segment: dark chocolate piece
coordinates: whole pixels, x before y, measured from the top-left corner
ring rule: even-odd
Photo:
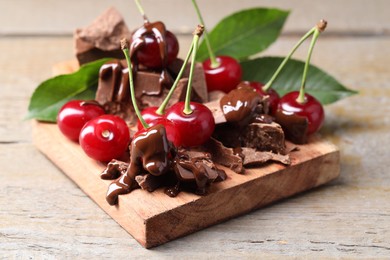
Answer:
[[[76,29],[74,34],[75,52],[80,65],[89,62],[106,57],[117,58],[123,58],[123,53],[120,48],[120,40],[125,37],[129,39],[131,35],[130,31],[126,25],[120,13],[112,6],[103,13],[94,21],[88,26],[82,29]]]
[[[238,125],[242,127],[250,123],[256,115],[263,113],[263,106],[261,102],[262,100],[261,96],[257,93],[255,89],[249,86],[245,85],[241,85],[240,87],[231,91],[220,99],[220,106],[222,110],[227,121],[232,124]]]
[[[113,160],[108,163],[104,171],[102,172],[100,177],[105,180],[109,180],[116,179],[120,176],[126,173],[127,169],[129,164],[128,163],[113,159]]]

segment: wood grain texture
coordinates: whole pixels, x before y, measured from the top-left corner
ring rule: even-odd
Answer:
[[[101,180],[99,175],[106,166],[87,157],[77,143],[72,142],[63,137],[56,124],[34,123],[33,132],[33,139],[36,146],[42,152],[105,211],[140,243],[147,248],[153,247],[220,222],[245,213],[326,183],[336,178],[339,174],[339,152],[335,146],[318,138],[313,138],[308,144],[299,146],[299,150],[291,153],[292,164],[287,167],[273,163],[260,168],[247,169],[245,175],[237,174],[228,169],[224,168],[228,175],[228,180],[211,185],[208,196],[200,196],[182,192],[175,198],[171,198],[164,194],[163,189],[159,189],[152,193],[138,189],[127,195],[119,196],[118,206],[111,206],[106,202],[105,197],[110,181]]]

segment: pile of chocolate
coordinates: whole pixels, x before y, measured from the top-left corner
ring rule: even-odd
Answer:
[[[202,65],[196,64],[194,74],[192,100],[203,103],[212,111],[217,125],[212,138],[201,146],[188,148],[184,147],[174,147],[167,139],[165,128],[160,125],[152,126],[149,130],[134,136],[130,148],[129,160],[125,162],[114,160],[109,163],[100,178],[114,180],[109,187],[106,200],[112,205],[117,203],[118,195],[128,193],[138,187],[151,192],[160,187],[165,187],[165,193],[173,198],[183,189],[202,195],[207,193],[207,187],[213,182],[225,180],[228,176],[220,165],[229,168],[236,173],[243,174],[246,167],[258,166],[270,161],[275,161],[286,165],[290,164],[289,152],[286,146],[284,133],[281,127],[268,113],[268,97],[262,97],[244,81],[234,90],[227,94],[221,93],[208,93]],[[130,96],[128,69],[119,45],[119,38],[125,36],[131,38],[130,30],[126,26],[120,14],[114,9],[109,9],[90,26],[76,31],[75,36],[77,58],[81,64],[104,57],[116,57],[101,67],[96,99],[109,113],[118,115],[125,119],[131,129],[135,128],[137,122]],[[138,105],[141,109],[152,106],[159,106],[169,90],[183,63],[179,58],[160,69],[151,69],[136,63],[134,72],[135,94]],[[188,78],[188,71],[186,71],[169,103],[172,104],[184,100]],[[141,29],[146,32],[161,27],[158,23],[148,24]]]

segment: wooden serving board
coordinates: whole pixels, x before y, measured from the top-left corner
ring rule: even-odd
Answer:
[[[44,154],[72,180],[92,199],[143,246],[149,248],[160,245],[169,241],[264,206],[271,203],[318,186],[328,182],[337,177],[340,171],[339,162],[339,152],[337,147],[317,137],[312,138],[308,144],[299,146],[299,151],[291,153],[292,164],[288,167],[273,162],[257,169],[247,169],[244,175],[237,174],[226,168],[222,167],[228,173],[228,179],[210,186],[209,194],[205,196],[199,196],[182,191],[175,199],[165,195],[163,189],[158,189],[152,193],[139,189],[133,191],[129,194],[119,196],[119,202],[117,206],[110,206],[105,199],[107,189],[111,181],[102,180],[99,175],[106,166],[87,157],[78,144],[70,141],[62,135],[55,124],[33,122],[33,140],[38,149]]]

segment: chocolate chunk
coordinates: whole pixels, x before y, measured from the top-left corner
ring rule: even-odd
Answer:
[[[115,179],[122,175],[123,174],[125,174],[127,170],[129,164],[128,163],[113,159],[113,160],[108,163],[104,171],[102,172],[100,177],[105,180],[110,180]]]
[[[231,169],[232,170],[237,173],[244,173],[245,170],[243,166],[243,162],[241,157],[234,152],[232,148],[225,147],[221,142],[213,138],[210,138],[210,139],[207,143],[203,145],[206,149],[212,156],[212,160],[216,163],[220,164]]]
[[[259,151],[271,151],[275,153],[285,154],[285,137],[282,128],[279,124],[273,122],[269,124],[265,123],[253,123],[249,124],[246,128],[242,129],[242,133],[240,136],[241,146],[244,147],[254,148]]]
[[[169,174],[162,176],[156,176],[146,173],[148,174],[142,175],[137,175],[135,178],[136,181],[141,188],[150,192],[152,192],[158,188],[174,184],[176,181],[175,175],[174,177],[173,174]]]
[[[76,57],[81,65],[85,63],[106,57],[119,58],[123,58],[123,53],[120,48],[120,40],[125,37],[129,39],[131,34],[120,13],[113,7],[111,7],[104,12],[89,25],[82,29],[76,29],[74,36]]]
[[[285,154],[285,140],[284,133],[280,125],[274,122],[270,124],[262,123],[252,123],[243,128],[228,124],[223,124],[217,125],[213,134],[214,138],[222,142],[225,146],[233,148],[238,147],[247,147],[254,148],[260,151],[271,151],[275,153]]]
[[[222,170],[216,167],[211,159],[211,154],[203,151],[180,148],[177,152],[174,166],[174,170],[179,181],[186,182],[195,181],[197,186],[196,193],[202,195],[206,193],[206,189],[208,185],[218,179],[223,180],[227,178],[226,173]]]
[[[192,85],[193,93],[198,96],[198,100],[197,102],[203,103],[208,102],[208,94],[206,82],[203,67],[201,63],[196,63],[194,68],[193,75],[193,80]],[[176,77],[180,70],[182,66],[184,61],[180,59],[176,59],[172,64],[170,64],[168,68],[171,73]],[[181,78],[188,78],[189,74],[190,67],[190,63],[188,63],[183,73],[183,77]]]
[[[232,124],[236,124],[240,126],[244,126],[251,122],[254,117],[258,114],[262,113],[261,97],[254,88],[245,85],[231,91],[220,99],[220,106],[222,110],[227,121]]]

